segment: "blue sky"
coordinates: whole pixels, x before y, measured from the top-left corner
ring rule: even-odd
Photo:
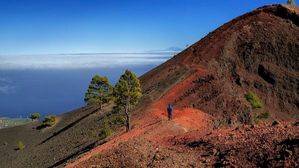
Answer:
[[[85,0],[0,0],[0,54],[4,55],[11,54],[44,54],[67,53],[117,52],[139,52],[163,49],[170,47],[183,47],[188,44],[192,44],[200,39],[209,32],[239,15],[243,14],[263,5],[275,3],[283,3],[286,1],[274,0],[216,0],[212,1],[192,0]]]

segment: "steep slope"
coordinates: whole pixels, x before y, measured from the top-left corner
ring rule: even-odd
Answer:
[[[173,58],[160,66],[141,77],[145,92],[153,99],[157,98],[157,93],[162,93],[170,87],[187,78],[191,79],[187,87],[181,89],[179,94],[173,96],[172,102],[178,107],[193,107],[204,111],[216,117],[225,118],[230,123],[239,122],[243,122],[245,116],[253,111],[248,102],[244,99],[244,95],[250,91],[256,93],[262,100],[264,104],[263,110],[271,113],[272,117],[279,119],[285,119],[293,117],[299,113],[298,107],[299,103],[298,87],[299,83],[298,77],[299,61],[299,23],[298,8],[291,8],[279,5],[263,7],[239,17],[224,25]]]
[[[273,167],[277,166],[294,167],[298,166],[299,151],[298,142],[299,137],[298,126],[298,118],[299,113],[298,106],[299,99],[298,94],[299,76],[298,72],[299,42],[299,9],[287,6],[273,5],[263,7],[235,19],[224,25],[173,58],[149,72],[141,77],[144,94],[144,99],[135,111],[133,118],[133,130],[110,138],[108,142],[95,148],[78,159],[69,163],[66,167],[199,167],[224,166]],[[268,121],[254,126],[245,126],[241,124],[251,123],[254,116],[268,111],[271,116]],[[250,92],[257,95],[263,104],[262,108],[255,108],[246,100],[245,95]],[[165,110],[167,103],[173,103],[175,108],[173,121],[167,121]],[[231,128],[218,128],[219,123],[223,123]],[[271,124],[274,119],[287,121]]]

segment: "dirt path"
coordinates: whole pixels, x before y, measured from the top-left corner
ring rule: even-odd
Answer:
[[[160,98],[160,100],[154,103],[147,108],[145,115],[141,118],[133,121],[133,128],[130,132],[119,135],[113,138],[105,144],[101,145],[86,153],[81,157],[74,162],[67,165],[66,168],[78,167],[82,167],[81,163],[88,161],[91,157],[100,153],[114,148],[120,144],[136,137],[142,137],[152,141],[167,145],[167,139],[190,131],[201,130],[205,130],[210,128],[211,121],[211,117],[207,114],[199,110],[191,108],[175,108],[174,112],[173,121],[168,121],[166,113],[166,108],[168,103],[174,102],[177,95],[180,95],[180,91],[183,90],[189,86],[198,74],[203,72],[198,71],[198,73],[195,73],[183,81],[172,87],[165,95]]]

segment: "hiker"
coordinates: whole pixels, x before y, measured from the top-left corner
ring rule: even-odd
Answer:
[[[169,103],[167,107],[168,119],[171,120],[172,120],[173,116],[173,106],[170,104]]]

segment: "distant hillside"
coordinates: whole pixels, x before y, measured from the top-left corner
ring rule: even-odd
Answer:
[[[0,118],[0,129],[10,127],[21,125],[26,124],[30,122],[32,121],[29,119],[24,119],[20,118],[20,119],[15,118],[17,119],[4,118]]]

